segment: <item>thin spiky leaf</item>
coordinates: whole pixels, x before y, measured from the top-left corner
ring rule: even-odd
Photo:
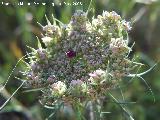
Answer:
[[[39,38],[37,37],[39,36],[36,36],[37,40],[37,44],[38,48],[42,49],[42,46]]]
[[[25,79],[23,79],[15,76],[14,78],[23,82],[24,81],[28,81]]]
[[[136,64],[137,65],[144,66],[144,64],[137,62],[132,61],[132,63]]]
[[[45,13],[45,17],[48,25],[51,25],[51,23]]]
[[[129,54],[130,56],[130,51],[131,53],[133,46],[134,48],[135,43],[134,41],[131,47],[130,46],[131,50],[130,48],[129,51],[126,57],[128,58]],[[127,33],[127,37],[128,39],[128,35]]]
[[[134,78],[136,78],[136,76],[132,77],[131,78],[128,82],[126,86],[133,81]],[[136,74],[138,74],[141,67],[142,66],[139,66],[136,72]]]
[[[54,17],[54,20],[61,24],[62,25],[64,25],[64,23]]]
[[[28,67],[30,67],[30,64],[23,60],[21,61]]]
[[[134,120],[134,119],[128,111],[120,104],[118,104],[120,102],[110,93],[107,94],[113,99],[113,101],[118,105],[119,105],[119,106],[124,112],[128,117],[130,120]]]
[[[153,92],[151,88],[144,78],[140,76],[136,76],[139,78],[143,81],[148,88],[153,98],[154,103],[155,101],[155,97]]]
[[[54,111],[44,120],[48,120],[54,116],[60,109],[63,105],[63,103],[60,104],[56,106],[55,107]]]
[[[130,74],[126,76],[129,77],[137,77],[135,76],[139,77],[146,74],[152,70],[154,69],[152,68],[156,68],[154,67],[158,64],[157,63],[149,69],[144,72],[137,74]]]
[[[21,84],[14,92],[5,102],[0,108],[0,111],[6,106],[11,99],[17,92],[23,85],[26,81],[23,81]]]
[[[92,0],[90,0],[90,2],[86,13],[88,16],[89,11],[91,10]]]
[[[110,114],[112,112],[101,112],[101,114]]]
[[[22,59],[23,59],[28,55],[24,55],[24,56],[20,58],[12,70],[7,79],[3,86],[0,88],[0,92],[4,89],[10,79],[10,78],[17,67],[19,63],[20,63]]]
[[[120,92],[122,98],[125,102],[125,98],[122,90],[119,84],[120,84],[120,81],[118,79],[118,88]]]
[[[39,102],[44,108],[45,108],[54,110],[55,108],[54,104],[53,106],[49,106],[45,104],[42,103],[40,99]]]
[[[32,92],[43,90],[45,88],[36,88],[34,89],[24,90],[23,93]]]
[[[54,15],[52,13],[53,25],[56,25],[56,21]]]
[[[37,22],[37,23],[41,28],[45,28],[44,27],[41,23]]]
[[[118,104],[136,104],[138,102],[128,102],[124,101],[120,102],[119,100]],[[114,101],[112,102],[107,101],[109,102],[107,103],[116,103]]]
[[[33,48],[27,45],[27,49],[28,47],[32,52],[36,52],[36,49]]]
[[[27,52],[28,57],[26,58],[30,58],[29,59],[31,63],[34,61],[32,56],[29,56],[31,55]]]

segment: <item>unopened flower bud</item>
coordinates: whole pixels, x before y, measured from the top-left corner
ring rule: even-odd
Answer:
[[[90,78],[89,81],[93,84],[98,84],[106,78],[104,78],[106,74],[106,72],[100,69],[93,72],[94,73],[89,73]]]
[[[42,38],[43,43],[47,46],[50,44],[53,39],[53,38],[45,36],[45,37]]]
[[[45,60],[47,57],[45,51],[43,49],[39,49],[37,50],[38,56],[40,59],[41,60]]]
[[[64,83],[60,81],[57,82],[51,85],[52,93],[52,95],[60,97],[61,96],[66,92],[67,88],[65,84],[66,83]]]

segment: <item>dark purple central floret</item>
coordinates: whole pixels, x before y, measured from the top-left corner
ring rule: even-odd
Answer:
[[[76,52],[72,50],[70,50],[66,52],[66,54],[68,58],[72,58],[76,56]]]

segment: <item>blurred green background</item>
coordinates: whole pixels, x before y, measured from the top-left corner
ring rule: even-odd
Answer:
[[[74,0],[25,0],[24,5],[20,6],[17,5],[20,0],[0,0],[0,84],[4,83],[20,57],[24,56],[28,50],[26,45],[37,48],[36,43],[36,36],[41,37],[42,29],[38,26],[37,22],[41,23],[42,25],[46,25],[45,14],[52,20],[51,16],[52,12],[56,18],[60,20],[64,23],[68,23],[72,14],[73,14],[76,9],[82,9],[86,11],[89,5],[90,0],[80,0],[82,1]],[[135,42],[136,43],[130,56],[139,56],[138,60],[146,65],[140,70],[143,71],[152,66],[160,60],[160,0],[93,0],[92,5],[92,9],[90,13],[91,17],[94,13],[96,16],[101,13],[105,10],[111,11],[115,11],[119,14],[125,19],[132,22],[133,26],[132,30],[129,32],[130,46]],[[155,97],[156,101],[153,101],[153,97],[144,83],[138,79],[134,79],[132,82],[122,89],[125,97],[127,101],[132,101],[137,103],[127,105],[127,106],[133,115],[136,120],[160,120],[160,68],[159,70],[160,65],[158,64],[153,70],[144,76],[145,79],[151,87]],[[48,116],[51,111],[44,108],[38,102],[38,92],[24,93],[23,90],[20,90],[7,106],[2,111],[19,111],[32,116],[33,120],[44,120]],[[20,81],[15,79],[14,76],[20,76],[19,71],[25,67],[20,63],[15,71],[7,85],[0,96],[0,104],[2,104],[19,85]],[[112,105],[106,106],[106,110],[112,112],[109,114],[105,114],[105,119],[110,120],[124,120],[119,109]],[[33,2],[39,2],[40,4],[45,1],[46,5],[37,5]],[[32,2],[30,6],[27,5],[28,2]],[[80,2],[76,6],[74,2]],[[8,2],[11,5],[4,5]],[[19,120],[25,120],[23,117]],[[60,114],[61,117],[65,114]]]

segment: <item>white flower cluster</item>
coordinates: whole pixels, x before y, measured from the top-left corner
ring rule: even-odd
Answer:
[[[46,48],[38,48],[37,50],[33,50],[32,58],[30,68],[26,73],[28,79],[27,86],[31,88],[38,88],[43,87],[41,100],[45,104],[53,104],[54,102],[59,100],[64,101],[71,101],[73,102],[75,98],[80,100],[95,99],[104,95],[110,89],[116,86],[118,81],[122,79],[122,77],[128,74],[133,66],[135,66],[127,57],[128,52],[132,49],[128,47],[128,41],[124,39],[127,35],[127,31],[131,28],[128,22],[126,22],[115,12],[103,12],[102,15],[98,15],[97,18],[93,18],[91,22],[89,20],[86,13],[78,9],[73,15],[69,23],[65,25],[57,25],[55,20],[53,26],[47,18],[48,25],[42,27],[45,34],[41,41],[45,44]]]

